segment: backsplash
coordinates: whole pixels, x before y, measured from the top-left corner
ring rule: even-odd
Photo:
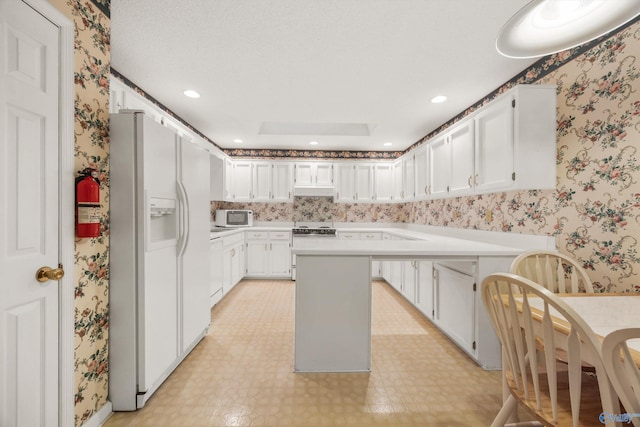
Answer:
[[[401,223],[407,221],[407,214],[404,204],[367,204],[334,203],[331,197],[294,197],[293,203],[259,203],[211,202],[211,218],[213,222],[215,209],[251,209],[254,213],[254,220],[262,222],[285,222],[308,221],[319,222],[323,221],[346,222],[366,222]]]

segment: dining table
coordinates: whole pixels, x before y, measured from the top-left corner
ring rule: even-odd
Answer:
[[[621,329],[635,327],[640,327],[640,294],[618,293],[580,293],[578,294],[556,294],[560,299],[577,313],[601,340],[611,332]],[[629,340],[628,345],[636,362],[640,367],[640,339]],[[554,328],[561,332],[568,332],[567,323],[553,315],[555,311],[551,306],[550,313],[554,319]],[[543,302],[540,298],[530,297],[529,302],[531,307],[542,312],[543,308]]]

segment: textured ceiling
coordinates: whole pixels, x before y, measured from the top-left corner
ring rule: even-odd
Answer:
[[[403,150],[527,67],[535,60],[516,60],[501,57],[495,49],[495,38],[500,28],[527,0],[111,0],[112,66],[118,71],[223,148],[350,150]],[[201,93],[200,99],[189,99],[182,94],[185,89],[194,89]],[[440,93],[449,97],[444,104],[433,104],[428,101]]]

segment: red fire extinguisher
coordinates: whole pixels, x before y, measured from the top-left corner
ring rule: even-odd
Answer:
[[[100,218],[99,214],[100,200],[99,182],[97,178],[98,174],[96,170],[90,169],[85,169],[76,179],[76,231],[77,237],[83,238],[94,237],[99,237],[100,233]]]

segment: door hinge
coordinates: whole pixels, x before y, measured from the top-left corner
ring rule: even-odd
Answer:
[[[476,342],[475,340],[472,344],[472,349],[475,350],[476,350]]]
[[[516,179],[516,174],[514,171],[511,176],[512,181],[515,181]]]
[[[516,100],[514,100],[516,99],[512,100],[512,108],[515,108],[516,106]]]
[[[435,310],[432,310],[432,317],[435,317]]]
[[[477,289],[477,283],[474,283],[473,286],[473,291],[475,292]]]

